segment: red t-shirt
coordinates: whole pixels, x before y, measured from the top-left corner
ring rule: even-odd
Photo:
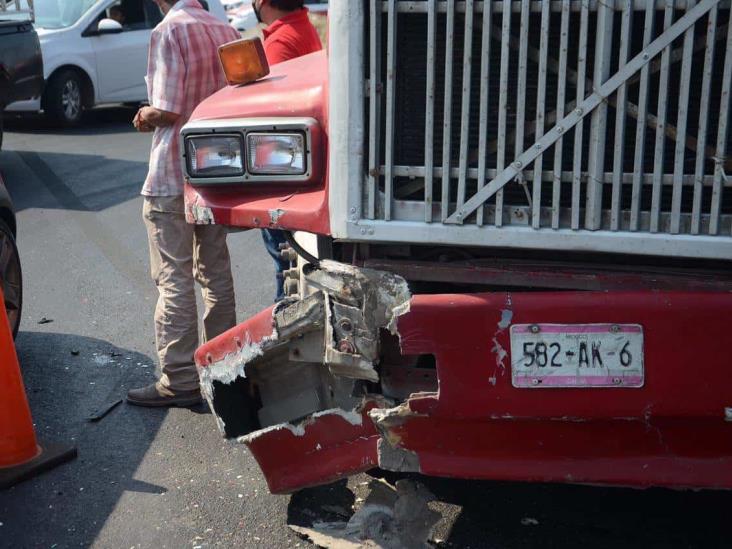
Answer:
[[[279,19],[263,30],[264,40],[264,48],[268,63],[272,65],[321,50],[322,46],[318,33],[310,21],[307,8],[301,8]]]

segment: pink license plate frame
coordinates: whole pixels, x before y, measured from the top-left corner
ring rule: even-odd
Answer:
[[[638,324],[595,323],[591,324],[565,324],[538,323],[512,325],[510,330],[511,346],[511,370],[513,387],[521,388],[642,388],[645,382],[643,338],[643,327]]]

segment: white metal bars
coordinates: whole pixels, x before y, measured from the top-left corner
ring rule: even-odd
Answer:
[[[380,135],[381,113],[381,96],[382,92],[381,71],[381,8],[380,0],[370,0],[370,9],[369,14],[371,22],[369,40],[369,95],[371,99],[369,103],[369,125],[372,135]],[[376,196],[378,192],[380,177],[380,143],[378,139],[370,139],[369,146],[368,181],[367,200],[367,217],[375,220],[376,210]]]
[[[386,198],[384,206],[384,220],[390,220],[393,201],[393,187],[394,177],[393,173],[394,159],[394,148],[395,126],[394,120],[395,114],[395,94],[396,64],[396,28],[397,24],[396,7],[397,0],[388,0],[388,7],[387,42],[386,93],[385,150],[385,190]]]
[[[715,171],[711,207],[709,233],[714,235],[718,234],[720,227],[720,221],[722,197],[722,183],[727,180],[724,169],[726,158],[727,137],[730,112],[730,94],[732,86],[732,23],[728,27],[728,36],[726,46],[724,68],[722,78],[722,88],[720,100],[720,107],[716,153],[714,159]]]
[[[704,184],[705,152],[707,140],[707,130],[709,119],[709,107],[712,73],[713,69],[718,9],[715,5],[710,11],[707,24],[706,43],[704,62],[702,86],[700,103],[701,103],[698,126],[698,135],[694,177],[691,234],[698,235],[701,230],[701,217],[702,197]]]
[[[617,147],[614,155],[610,229],[617,232],[620,228],[620,209],[621,205],[624,147]],[[623,0],[621,8],[622,12],[618,67],[622,68],[627,63],[632,39],[632,18],[633,12],[630,0]],[[627,83],[622,83],[618,91],[616,105],[615,134],[615,144],[625,143],[627,96]]]
[[[427,33],[400,40],[422,40],[426,55],[426,87],[411,88],[410,93],[424,93],[424,161],[397,154],[381,191],[376,193],[377,202],[394,211],[393,220],[413,219],[416,211],[425,222],[434,222],[433,187],[440,185],[439,221],[482,226],[486,214],[494,216],[494,226],[528,224],[539,230],[553,229],[681,232],[698,235],[714,226],[715,208],[708,207],[716,177],[717,230],[727,230],[729,184],[724,171],[726,135],[714,122],[707,128],[710,88],[714,105],[719,103],[719,80],[711,72],[723,72],[720,61],[714,59],[713,46],[728,37],[728,3],[718,1],[660,0],[653,3],[622,0],[595,3],[590,0],[465,2],[428,0],[424,2],[393,2],[396,19],[422,15]],[[524,222],[508,211],[519,213],[527,201],[511,189],[505,208],[498,191],[527,171],[533,170],[533,193]],[[393,127],[394,137],[371,131],[369,150],[377,139],[401,141],[400,127]],[[563,152],[560,140],[574,127],[574,150]],[[695,23],[709,11],[706,38]],[[411,81],[407,66],[401,67],[397,80]],[[551,198],[541,191],[542,182],[552,182]],[[705,71],[694,69],[695,79],[689,84],[686,74],[703,63]],[[652,131],[656,138],[648,152],[643,151]],[[571,182],[571,201],[560,185]],[[382,2],[382,11],[388,19],[390,2]],[[721,124],[727,124],[728,113],[720,108]],[[480,59],[473,59],[472,51],[479,43]],[[596,122],[582,127],[583,117],[590,117]],[[527,90],[531,88],[531,107],[526,108]],[[719,157],[716,171],[711,170],[712,157]],[[375,173],[386,176],[386,163]],[[528,41],[529,16],[534,26]],[[610,67],[617,67],[617,73],[610,78]],[[543,136],[544,123],[551,130]],[[707,140],[707,131],[716,136]]]

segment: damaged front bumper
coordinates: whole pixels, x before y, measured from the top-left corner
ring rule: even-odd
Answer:
[[[395,332],[396,318],[408,311],[410,296],[406,281],[393,274],[324,261],[317,267],[308,266],[305,275],[308,295],[302,299],[290,299],[273,306],[201,347],[196,354],[202,390],[216,416],[219,427],[225,435],[247,445],[258,461],[273,493],[289,492],[306,486],[324,483],[378,466],[378,431],[368,415],[372,410],[388,407],[391,403],[373,389],[380,382],[376,367],[379,359],[381,330]]]
[[[286,493],[374,468],[451,477],[650,486],[732,488],[732,400],[726,317],[732,308],[731,292],[530,292],[410,296],[405,280],[393,274],[324,261],[304,272],[305,298],[289,300],[268,309],[201,347],[196,354],[202,388],[225,436],[247,445],[257,460],[273,493]],[[644,387],[535,389],[512,386],[510,332],[512,323],[609,323],[637,323],[644,327],[645,379]]]

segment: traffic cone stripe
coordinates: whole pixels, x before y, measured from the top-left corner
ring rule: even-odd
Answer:
[[[7,487],[66,461],[76,456],[76,448],[52,445],[41,448],[37,442],[30,410],[23,383],[13,339],[5,308],[3,293],[0,287],[0,489]]]
[[[0,289],[0,442],[0,468],[18,465],[31,460],[36,457],[40,452],[35,435],[29,406],[27,400],[17,358],[15,347],[5,309],[2,289]]]

